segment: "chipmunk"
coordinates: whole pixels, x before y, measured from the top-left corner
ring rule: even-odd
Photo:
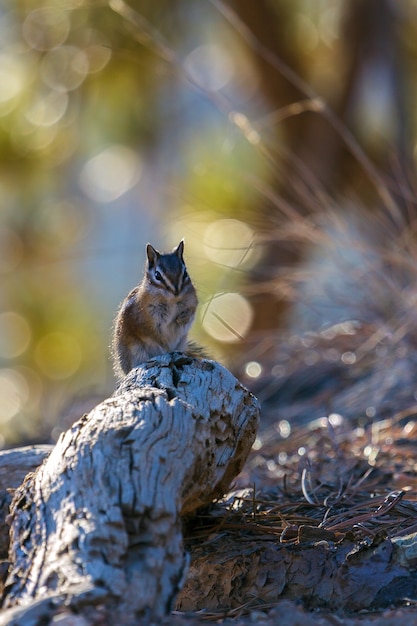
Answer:
[[[187,335],[193,321],[198,302],[195,288],[187,272],[183,257],[184,244],[183,239],[171,253],[161,254],[149,242],[146,247],[147,260],[143,279],[139,285],[132,290],[122,302],[115,319],[112,347],[115,375],[120,378],[141,363],[155,356],[174,351],[183,351],[193,356],[200,355],[198,347],[187,340]]]

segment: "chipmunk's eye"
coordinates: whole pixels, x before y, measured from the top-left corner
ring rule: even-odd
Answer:
[[[159,271],[155,271],[154,278],[158,281],[162,281],[162,276],[160,272]]]

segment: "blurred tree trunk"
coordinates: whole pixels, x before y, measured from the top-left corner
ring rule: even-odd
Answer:
[[[401,52],[398,37],[396,8],[387,0],[349,0],[344,6],[340,31],[343,47],[346,79],[341,81],[341,89],[332,91],[334,98],[328,104],[338,120],[346,127],[346,132],[354,131],[367,154],[377,156],[382,178],[389,170],[393,152],[398,153],[402,171],[407,170],[411,162],[409,143],[409,117],[405,104]],[[320,213],[323,208],[322,199],[327,193],[334,198],[343,197],[353,188],[362,190],[361,202],[364,210],[380,202],[369,170],[352,155],[346,144],[325,113],[307,111],[281,122],[288,148],[282,167],[275,167],[275,177],[269,181],[274,194],[288,202],[303,217]],[[307,83],[299,46],[293,45],[288,34],[290,18],[294,18],[294,12],[286,2],[271,3],[265,0],[254,3],[250,0],[234,0],[233,9],[260,45],[248,45],[248,53],[252,54],[259,73],[262,93],[271,111],[278,111],[289,104],[307,99],[299,81],[292,82],[291,76],[284,76],[271,61],[272,56],[285,65]],[[279,231],[275,239],[266,248],[265,255],[252,276],[253,282],[269,281],[279,268],[293,268],[303,259],[306,249],[299,241],[280,240]],[[252,296],[252,303],[255,310],[254,333],[275,329],[283,319],[288,308],[285,299],[280,298],[279,289],[273,287]],[[278,206],[262,198],[258,211],[262,217],[266,233],[285,225],[285,217],[280,215]],[[359,118],[362,110],[371,118],[377,113],[369,109],[373,101],[381,103],[381,139],[362,132],[369,122]],[[380,92],[372,94],[369,76],[377,76]],[[377,153],[373,149],[374,140],[378,143]],[[387,130],[387,122],[393,122]],[[386,138],[384,132],[391,132]]]

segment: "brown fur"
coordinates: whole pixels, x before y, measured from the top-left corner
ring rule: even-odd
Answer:
[[[173,252],[165,255],[161,254],[148,244],[147,249],[147,261],[144,278],[138,286],[131,291],[121,304],[115,319],[112,349],[115,373],[119,379],[141,363],[155,356],[174,351],[187,351],[188,339],[188,332],[193,321],[198,302],[195,289],[188,276],[182,256],[183,250],[183,241]],[[190,354],[195,350],[190,345]],[[162,280],[157,280],[159,274]]]

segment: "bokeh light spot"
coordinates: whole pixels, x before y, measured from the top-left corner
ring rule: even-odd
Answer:
[[[8,359],[18,357],[28,348],[31,338],[31,331],[28,323],[23,316],[13,311],[0,313],[0,358]]]
[[[133,187],[139,180],[141,173],[142,164],[137,154],[132,150],[126,146],[114,144],[90,159],[85,165],[80,176],[80,183],[83,190],[92,200],[100,202],[110,202],[116,199]]]
[[[222,88],[232,79],[234,71],[234,65],[232,59],[224,50],[221,46],[213,44],[207,44],[198,47],[191,52],[186,58],[184,62],[184,67],[194,81],[200,86],[212,91],[216,91]]]
[[[68,36],[70,28],[70,22],[67,11],[50,6],[33,10],[27,16],[23,24],[23,36],[28,45],[34,49],[42,51],[52,50],[64,43]]]
[[[84,50],[87,56],[89,68],[88,69],[89,73],[96,73],[102,70],[106,66],[109,61],[111,57],[111,52],[110,48],[102,45],[93,45]]]
[[[0,423],[5,424],[18,413],[27,400],[28,392],[28,387],[24,377],[13,369],[2,369],[0,372],[0,396],[1,400],[0,407]]]
[[[278,455],[278,462],[280,465],[284,465],[288,460],[288,454],[285,452],[280,452]]]
[[[71,91],[77,88],[83,82],[87,75],[89,69],[88,58],[84,51],[74,46],[62,46],[49,52],[43,59],[40,72],[42,78],[45,84],[57,91]]]
[[[262,367],[259,362],[253,361],[251,361],[246,364],[245,371],[246,375],[252,378],[257,378],[261,375],[262,371]]]
[[[216,263],[230,267],[237,267],[242,265],[246,267],[250,266],[253,262],[255,258],[253,245],[254,235],[253,230],[244,222],[234,219],[221,219],[210,224],[207,228],[204,237],[204,251],[208,258]]]
[[[329,423],[330,421],[331,426],[336,427],[341,426],[341,425],[343,422],[343,416],[337,413],[331,413],[328,417]]]
[[[26,113],[26,119],[35,126],[51,126],[57,123],[62,118],[66,111],[68,103],[68,96],[66,92],[60,92],[53,91],[43,96],[37,97]]]
[[[205,331],[218,341],[229,343],[235,343],[243,339],[249,330],[253,319],[253,311],[251,305],[244,297],[237,293],[225,293],[217,294],[202,310],[202,324]]]
[[[345,364],[347,365],[351,365],[355,363],[356,361],[356,355],[354,352],[348,351],[344,353],[343,353],[341,357],[341,361]]]
[[[68,378],[77,370],[81,362],[81,351],[78,343],[74,337],[69,334],[58,331],[53,331],[41,338],[36,347],[35,355],[36,361],[39,367],[45,375],[52,379],[61,380]]]
[[[262,440],[258,437],[257,436],[253,444],[253,449],[255,450],[259,450],[261,449],[263,444],[262,445]]]
[[[10,111],[9,103],[20,94],[24,86],[24,74],[21,64],[13,56],[6,54],[0,54],[0,82],[1,86],[0,93],[0,113],[4,114]]]
[[[278,424],[278,431],[280,435],[283,439],[285,439],[289,437],[291,433],[291,427],[290,423],[286,420],[280,420]]]

